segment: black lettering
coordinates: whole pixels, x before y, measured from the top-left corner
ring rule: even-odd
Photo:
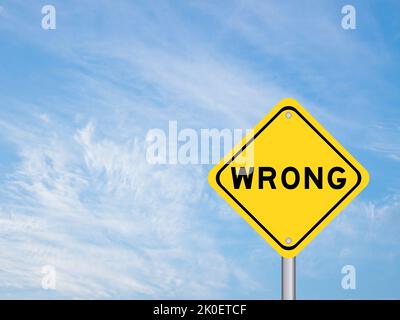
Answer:
[[[318,167],[318,177],[314,174],[310,167],[305,167],[305,189],[309,189],[310,187],[310,178],[311,178],[318,189],[322,189],[323,185],[323,174],[322,167]]]
[[[240,166],[239,173],[238,175],[236,171],[237,168],[233,167],[231,167],[232,176],[234,187],[235,189],[239,189],[243,178],[246,189],[250,189],[252,185],[252,181],[253,177],[254,169],[253,167],[250,167],[249,174],[247,174],[246,169],[247,168],[241,167]]]
[[[300,175],[296,168],[292,167],[286,167],[282,172],[282,183],[285,188],[289,189],[293,189],[297,187],[299,183],[300,179]],[[295,177],[294,183],[290,184],[287,182],[287,176],[288,172],[293,172]]]
[[[271,189],[276,189],[276,186],[274,182],[274,178],[276,177],[276,172],[274,168],[270,167],[260,167],[259,170],[259,189],[263,189],[264,181],[268,181],[270,183]],[[270,174],[266,176],[265,177],[264,173],[269,172]]]
[[[336,172],[344,173],[345,171],[343,168],[339,167],[334,167],[329,171],[328,176],[328,182],[330,186],[334,189],[339,189],[343,188],[346,182],[346,178],[338,178],[336,179],[336,183],[333,182],[333,174]]]

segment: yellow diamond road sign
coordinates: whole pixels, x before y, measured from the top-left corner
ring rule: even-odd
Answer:
[[[266,117],[210,171],[208,179],[212,187],[282,256],[288,258],[295,256],[368,184],[369,178],[368,172],[294,99],[284,99],[276,105]]]

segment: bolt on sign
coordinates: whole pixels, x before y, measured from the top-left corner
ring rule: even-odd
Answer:
[[[210,172],[208,177],[210,185],[282,256],[286,258],[294,257],[320,232],[338,215],[341,210],[367,186],[369,179],[368,173],[343,146],[338,143],[296,100],[287,98],[279,102],[266,117],[257,124]]]

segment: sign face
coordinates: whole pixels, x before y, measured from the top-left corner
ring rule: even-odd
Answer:
[[[294,99],[284,99],[276,105],[268,115],[210,171],[208,179],[211,186],[282,256],[288,258],[296,256],[361,190],[367,186],[369,179],[368,172]]]

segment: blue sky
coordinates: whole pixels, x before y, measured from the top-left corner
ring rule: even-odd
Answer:
[[[251,128],[283,97],[293,97],[309,110],[370,172],[370,185],[298,257],[298,297],[305,299],[400,299],[400,293],[400,101],[400,6],[398,1],[117,1],[53,1],[57,14],[57,30],[42,30],[41,25],[43,1],[1,1],[0,9],[0,298],[227,298],[278,299],[280,295],[280,258],[207,184],[208,165],[149,165],[144,157],[146,132],[152,128],[167,128],[169,119],[177,121],[179,128]],[[354,5],[357,15],[357,30],[344,30],[341,26],[341,7],[346,4]],[[343,290],[341,268],[349,263],[357,269],[357,290]],[[45,264],[54,266],[57,273],[56,290],[42,290],[42,268]]]

